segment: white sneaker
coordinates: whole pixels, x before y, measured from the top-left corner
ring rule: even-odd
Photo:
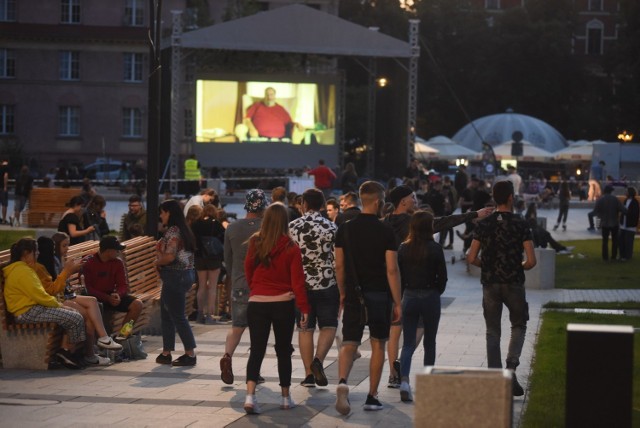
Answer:
[[[403,381],[400,386],[400,391],[401,401],[405,402],[409,402],[413,401],[411,388],[408,382],[407,381]]]
[[[97,341],[97,345],[102,348],[104,349],[113,350],[121,350],[123,346],[119,344],[114,341],[113,338],[109,337],[107,341],[103,341],[102,339],[98,339]]]
[[[296,407],[296,404],[291,396],[285,397],[283,395],[281,402],[280,408],[284,410],[292,409],[292,408]]]
[[[336,389],[336,402],[335,407],[338,412],[343,415],[349,414],[351,409],[349,399],[348,397],[349,393],[349,386],[343,383],[338,385]]]
[[[255,396],[256,395],[249,395],[249,393],[246,397],[244,405],[244,409],[247,414],[260,414],[261,412],[259,405]]]
[[[94,355],[94,357],[93,358],[87,357],[84,358],[85,363],[90,366],[108,366],[112,364],[111,360],[109,358],[103,357],[99,355]]]

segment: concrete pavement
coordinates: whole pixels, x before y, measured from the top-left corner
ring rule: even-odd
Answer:
[[[366,334],[361,348],[362,358],[356,361],[350,380],[352,413],[347,416],[340,416],[334,408],[337,373],[337,348],[332,349],[325,362],[329,386],[308,389],[299,385],[305,374],[297,349],[297,335],[294,335],[293,376],[291,392],[299,407],[287,411],[279,410],[279,389],[275,353],[271,351],[272,339],[261,371],[267,382],[258,386],[257,396],[264,412],[258,416],[246,416],[242,408],[244,397],[244,377],[249,348],[249,335],[245,334],[233,360],[236,378],[233,386],[224,385],[220,379],[219,360],[223,352],[228,325],[205,326],[193,324],[197,342],[198,365],[192,368],[174,368],[158,365],[154,361],[161,348],[161,337],[146,336],[143,343],[150,356],[145,360],[115,364],[109,367],[86,369],[80,372],[64,370],[43,372],[23,370],[0,370],[0,419],[2,427],[78,426],[119,425],[123,426],[202,427],[306,426],[313,427],[338,426],[358,426],[405,427],[413,423],[414,405],[401,402],[398,390],[386,388],[389,365],[385,365],[379,396],[384,406],[383,411],[367,412],[362,409],[368,389],[369,340]],[[481,307],[481,287],[478,278],[467,274],[465,263],[448,264],[449,283],[443,298],[443,310],[438,335],[436,364],[449,366],[486,367],[484,322]],[[547,301],[571,301],[584,300],[601,301],[640,300],[640,290],[556,290],[527,290],[531,317],[518,375],[521,384],[527,389],[542,306]],[[569,213],[568,232],[551,232],[559,240],[587,239],[599,236],[586,231],[586,209],[572,209]],[[525,396],[514,400],[514,426],[518,426],[529,391]],[[423,349],[418,347],[413,357],[412,376],[422,371]],[[505,356],[509,329],[508,317],[504,315],[502,349]],[[447,252],[448,258],[461,255],[461,242],[456,238],[453,250]],[[557,210],[541,210],[538,215],[555,218]],[[115,209],[119,202],[109,202],[106,210]],[[615,265],[607,264],[606,268],[615,269]],[[122,212],[112,214],[116,219]]]

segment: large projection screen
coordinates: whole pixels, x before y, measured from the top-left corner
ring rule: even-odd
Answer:
[[[196,135],[195,152],[202,165],[223,168],[301,168],[306,165],[316,165],[319,159],[324,159],[328,166],[338,166],[340,145],[337,138],[340,134],[338,121],[340,104],[337,99],[339,79],[329,76],[305,76],[241,75],[202,76],[196,80],[195,97],[195,131]]]

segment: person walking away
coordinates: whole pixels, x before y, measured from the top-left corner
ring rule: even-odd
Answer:
[[[157,257],[156,264],[159,269],[162,282],[161,303],[161,325],[163,340],[163,349],[156,359],[157,364],[170,364],[174,366],[195,366],[197,362],[195,352],[196,344],[194,336],[185,314],[186,294],[192,287],[196,279],[194,264],[194,252],[196,248],[195,238],[187,225],[179,203],[175,200],[166,200],[160,206],[160,220],[167,230],[156,245]],[[184,346],[184,354],[173,361],[171,352],[175,350],[175,340],[176,330]]]
[[[343,317],[343,327],[342,331],[343,343],[339,353],[339,383],[336,390],[336,410],[343,415],[348,415],[351,409],[349,398],[349,388],[347,383],[357,349],[360,345],[365,324],[369,326],[372,353],[369,370],[369,389],[364,409],[373,411],[384,409],[377,396],[385,358],[385,344],[389,337],[389,330],[392,322],[396,323],[401,320],[400,279],[397,261],[397,246],[392,228],[379,220],[385,201],[385,191],[382,185],[373,181],[367,181],[360,186],[359,193],[363,211],[355,218],[339,226],[336,242],[336,271]],[[393,318],[391,316],[393,302]]]
[[[333,182],[336,178],[336,174],[328,167],[325,165],[325,161],[323,159],[319,159],[317,167],[308,171],[308,174],[314,176],[314,183],[315,187],[322,191],[326,199],[328,199],[331,193]]]
[[[609,236],[611,236],[611,260],[616,260],[618,253],[619,241],[618,243],[619,233],[619,214],[627,214],[627,209],[617,197],[613,195],[613,188],[610,184],[604,187],[604,193],[596,202],[594,209],[594,215],[600,218],[600,224],[602,240],[602,259],[607,262],[609,258],[608,244]]]
[[[628,186],[627,189],[627,196],[624,202],[624,205],[627,211],[620,219],[620,237],[619,241],[620,253],[620,261],[626,261],[631,260],[633,255],[633,247],[639,219],[639,204],[636,198],[637,192],[635,187]]]
[[[247,392],[244,407],[247,414],[259,414],[260,409],[255,393],[262,363],[266,352],[268,339],[273,325],[275,340],[275,347],[281,391],[281,409],[286,410],[296,406],[290,394],[292,367],[291,356],[293,352],[292,340],[295,321],[295,306],[301,312],[300,327],[306,328],[309,309],[304,282],[305,280],[300,249],[289,235],[287,208],[280,203],[274,203],[266,209],[260,230],[250,238],[247,254],[244,263],[246,277],[250,292],[247,314],[251,345],[249,359],[247,365]]]
[[[305,379],[300,384],[307,387],[328,386],[328,381],[322,365],[334,340],[338,323],[339,301],[339,295],[335,275],[334,249],[337,226],[330,220],[322,216],[320,212],[325,203],[323,193],[317,189],[308,189],[302,194],[304,215],[293,221],[289,225],[293,241],[297,243],[302,253],[302,262],[304,270],[307,297],[310,307],[306,328],[299,327],[299,347],[305,370]],[[320,331],[314,353],[314,346],[313,337],[317,323]],[[297,314],[298,325],[300,322],[300,314]]]
[[[441,312],[441,305],[440,296],[445,290],[447,279],[446,264],[442,247],[433,240],[433,214],[426,211],[417,211],[412,215],[408,239],[402,243],[398,251],[398,261],[402,283],[403,294],[402,301],[402,327],[404,339],[401,356],[401,379],[400,392],[401,400],[406,402],[413,401],[409,377],[412,357],[417,346],[416,333],[420,322],[424,328],[424,366],[431,366],[435,365],[436,349],[436,338]]]
[[[18,177],[15,184],[15,194],[14,211],[13,226],[20,226],[20,216],[29,198],[33,185],[33,179],[30,174],[28,166],[22,166]]]
[[[216,324],[213,316],[216,312],[217,300],[217,286],[223,260],[223,246],[225,230],[221,223],[217,219],[217,210],[213,205],[207,204],[202,210],[201,216],[197,220],[191,224],[191,229],[196,238],[195,266],[198,282],[197,303],[198,301],[198,316],[197,321],[204,324],[211,325]],[[209,253],[206,249],[205,240],[219,240],[221,253]]]
[[[477,225],[467,258],[467,262],[481,268],[481,280],[483,291],[483,313],[486,325],[487,363],[488,368],[502,368],[500,344],[502,307],[507,307],[511,324],[511,334],[506,361],[506,368],[513,371],[512,392],[514,396],[521,396],[525,394],[514,373],[519,364],[526,333],[526,325],[529,317],[524,285],[525,278],[524,271],[533,268],[536,263],[531,231],[525,220],[513,213],[514,189],[511,181],[507,180],[495,183],[492,194],[497,206],[495,212]],[[526,257],[523,261],[523,251]]]
[[[227,273],[231,278],[231,299],[232,325],[226,336],[224,356],[220,360],[221,379],[225,384],[230,385],[234,383],[234,375],[232,367],[232,357],[248,325],[247,316],[247,309],[250,290],[245,276],[244,263],[247,251],[247,245],[249,238],[260,230],[263,215],[268,203],[266,195],[261,189],[252,189],[246,192],[244,209],[246,213],[246,217],[230,224],[224,234],[224,257]],[[259,376],[257,383],[263,383],[264,379]]]
[[[553,228],[554,231],[557,230],[561,222],[563,231],[567,230],[566,224],[568,215],[570,199],[571,199],[571,193],[569,183],[565,176],[563,174],[558,193],[559,201],[559,210],[558,217],[556,223]]]

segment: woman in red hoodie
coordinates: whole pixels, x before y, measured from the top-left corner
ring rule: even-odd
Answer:
[[[273,326],[280,384],[282,391],[281,409],[291,409],[296,406],[289,394],[292,370],[291,356],[293,352],[292,342],[295,320],[295,303],[302,315],[301,325],[306,325],[309,308],[305,286],[305,280],[300,250],[289,234],[287,208],[278,202],[268,207],[264,215],[260,230],[250,238],[245,263],[245,273],[250,292],[247,314],[251,346],[247,369],[247,396],[243,407],[248,414],[259,414],[260,409],[255,396],[255,391],[271,328]]]

